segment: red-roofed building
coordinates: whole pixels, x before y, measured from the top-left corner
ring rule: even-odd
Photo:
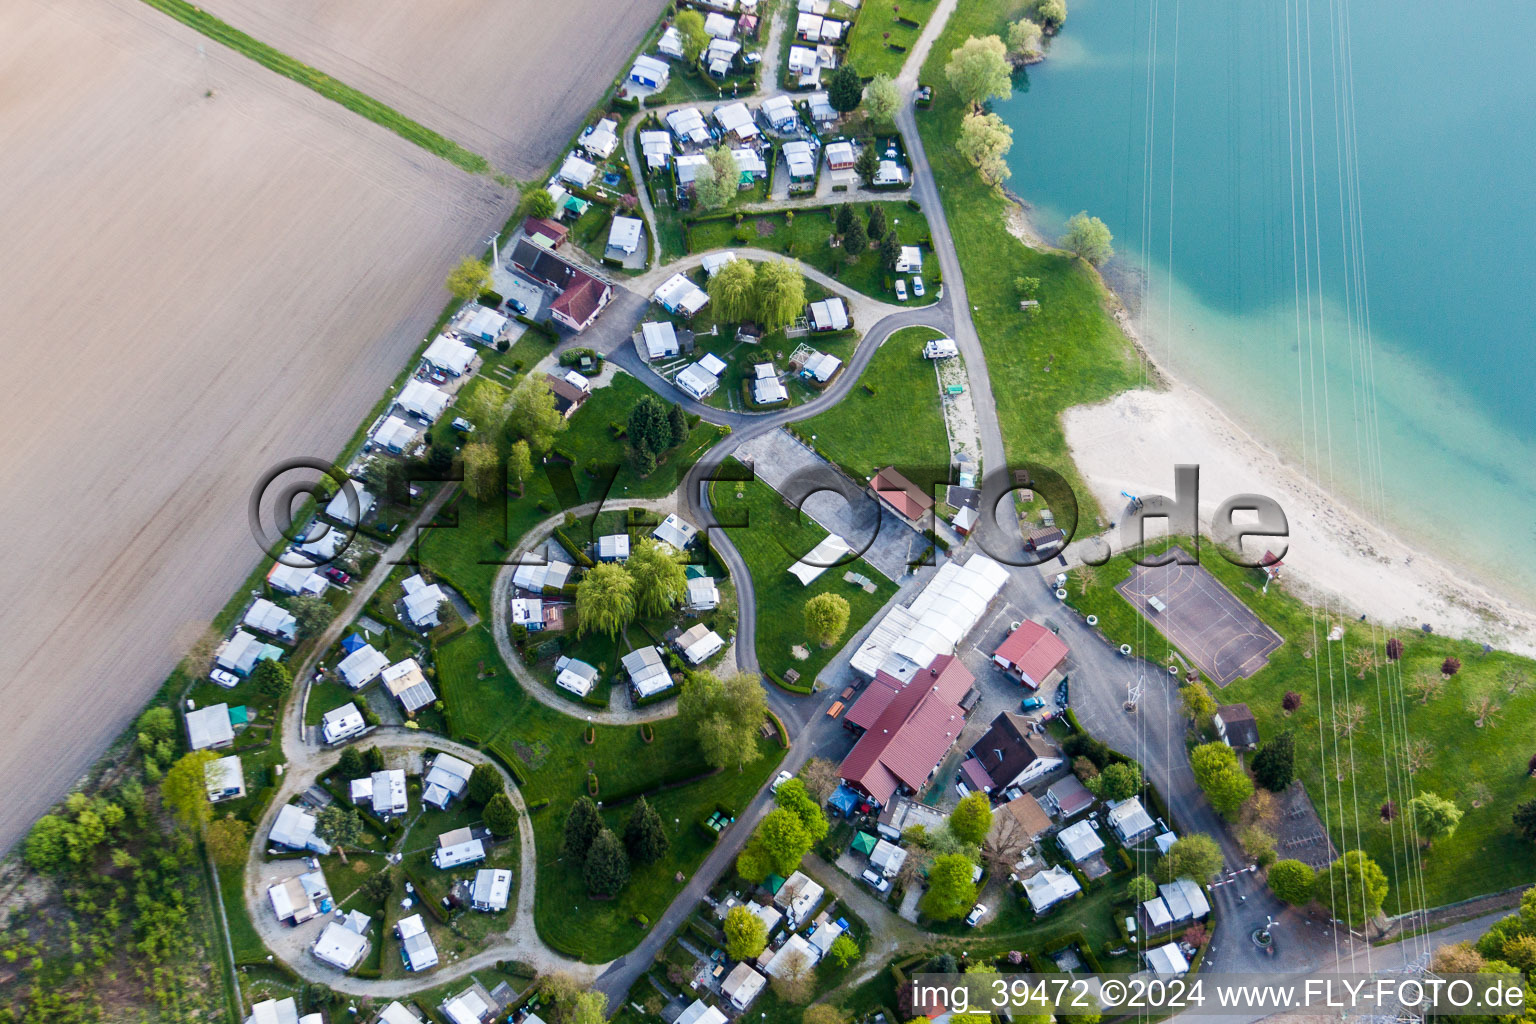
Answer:
[[[584,330],[596,317],[613,295],[611,286],[577,268],[567,286],[549,307],[552,318],[575,331]]]
[[[997,665],[1033,689],[1059,681],[1061,668],[1069,652],[1067,645],[1044,625],[1025,619],[994,652],[993,660]]]
[[[878,472],[870,481],[870,489],[878,500],[882,501],[897,514],[907,520],[921,525],[934,505],[934,498],[890,466]]]
[[[529,217],[524,221],[523,228],[525,235],[547,248],[556,249],[566,241],[569,229],[557,222],[545,218]]]
[[[858,704],[868,699],[871,689],[889,689],[883,704],[853,748],[842,763],[840,775],[849,786],[882,805],[898,792],[915,792],[929,779],[965,726],[965,714],[960,703],[974,683],[974,677],[955,655],[942,655],[903,687],[892,677],[878,678]]]

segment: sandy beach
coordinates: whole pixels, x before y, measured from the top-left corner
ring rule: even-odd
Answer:
[[[1243,428],[1206,395],[1158,365],[1149,365],[1148,377],[1156,386],[1127,391],[1101,404],[1070,409],[1062,420],[1074,461],[1103,508],[1117,511],[1127,505],[1121,490],[1134,494],[1172,494],[1174,464],[1197,464],[1200,468],[1200,509],[1203,524],[1226,498],[1237,493],[1261,493],[1276,499],[1287,514],[1292,536],[1283,574],[1286,588],[1335,614],[1415,629],[1427,622],[1436,632],[1465,637],[1528,656],[1536,656],[1536,613],[1482,585],[1445,560],[1415,548],[1317,485],[1277,452]],[[1048,246],[1021,204],[1010,207],[1009,230],[1029,246]],[[1123,311],[1117,318],[1129,338],[1146,354],[1135,320]]]

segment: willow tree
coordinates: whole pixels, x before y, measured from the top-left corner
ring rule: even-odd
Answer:
[[[622,566],[616,563],[602,563],[587,571],[577,587],[575,605],[578,617],[577,632],[579,637],[593,630],[615,637],[634,619],[636,610],[635,580]]]

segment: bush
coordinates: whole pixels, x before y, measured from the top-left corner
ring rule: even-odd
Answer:
[[[488,308],[495,309],[502,305],[505,300],[503,296],[492,290],[487,290],[479,295],[477,300],[479,304]]]

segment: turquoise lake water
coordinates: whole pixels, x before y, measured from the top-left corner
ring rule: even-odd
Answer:
[[[1032,204],[1036,226],[1053,237],[1078,209],[1102,217],[1114,233],[1117,260],[1109,275],[1139,312],[1153,354],[1327,487],[1345,495],[1363,512],[1518,596],[1536,598],[1536,296],[1536,6],[1519,0],[1407,6],[1377,1],[1342,3],[1071,0],[1067,25],[1045,61],[1017,79],[1014,98],[994,106],[1014,129],[1009,186]]]

